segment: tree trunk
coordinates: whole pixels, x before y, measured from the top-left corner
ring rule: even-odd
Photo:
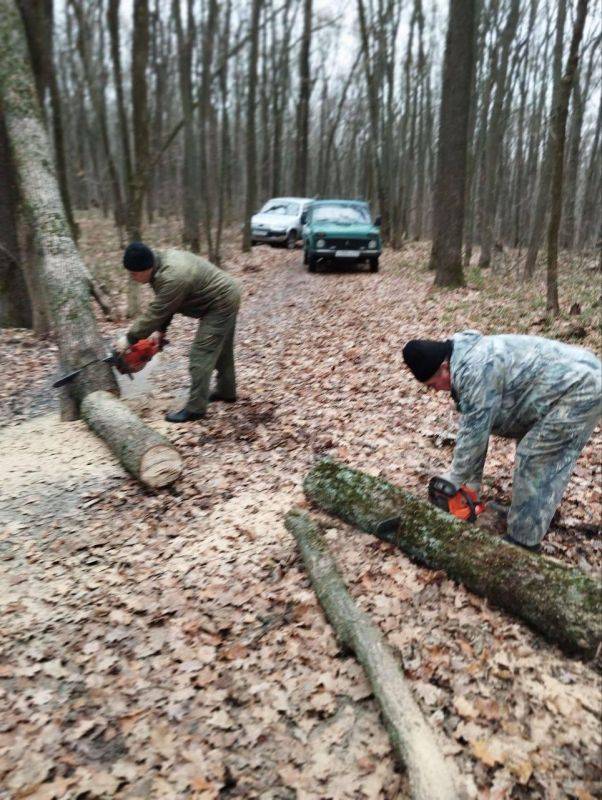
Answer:
[[[0,328],[32,328],[32,310],[24,274],[20,262],[23,256],[20,250],[17,224],[18,206],[18,189],[4,119],[0,107]]]
[[[550,217],[548,229],[547,254],[547,288],[546,309],[549,314],[556,316],[559,312],[557,268],[558,250],[558,242],[562,205],[563,174],[567,116],[570,98],[578,63],[580,46],[587,13],[588,0],[578,0],[577,10],[569,52],[563,77],[561,81],[551,125],[551,137],[552,145],[551,152],[553,168],[550,203]]]
[[[92,38],[89,24],[84,9],[77,0],[68,0],[74,11],[78,22],[77,45],[89,94],[94,110],[96,124],[99,132],[102,149],[109,175],[110,186],[113,199],[113,211],[117,227],[121,228],[125,222],[125,208],[119,174],[111,146],[103,73],[98,74],[92,62],[92,55],[90,49]]]
[[[501,38],[499,47],[501,51],[496,72],[496,89],[487,134],[485,181],[485,201],[481,220],[482,224],[480,236],[481,244],[479,267],[486,268],[490,267],[494,236],[499,162],[506,126],[508,122],[507,116],[503,113],[507,87],[507,78],[510,50],[519,21],[519,0],[512,0],[511,5]]]
[[[329,461],[322,461],[310,471],[303,484],[306,496],[323,509],[368,533],[375,534],[379,521],[400,514],[401,522],[398,531],[381,538],[401,549],[415,561],[429,568],[442,570],[474,592],[523,620],[534,629],[569,653],[580,653],[587,657],[594,657],[602,637],[602,594],[597,584],[579,571],[506,543],[495,536],[456,520],[386,481]]]
[[[183,466],[182,458],[169,440],[146,425],[122,403],[106,391],[96,391],[87,395],[81,405],[81,415],[92,430],[103,439],[127,471],[144,484],[152,488],[160,488],[172,483],[180,476]]]
[[[130,241],[141,241],[144,202],[149,176],[150,148],[150,136],[147,79],[146,73],[148,64],[150,39],[148,0],[134,0],[133,17],[133,47],[131,71],[133,121],[134,162],[128,189],[127,231]],[[141,301],[141,286],[131,279],[128,284],[126,316],[130,319],[139,313]]]
[[[458,797],[451,774],[431,730],[414,698],[396,658],[379,630],[365,613],[359,610],[349,594],[318,526],[309,515],[294,508],[285,518],[285,526],[296,539],[312,584],[326,615],[342,645],[354,653],[365,670],[380,708],[396,756],[407,769],[412,799],[417,800],[451,800]]]
[[[476,12],[476,0],[450,0],[448,29],[446,41],[439,132],[437,175],[434,198],[434,225],[431,267],[436,270],[435,285],[440,286],[460,286],[464,284],[462,264],[462,240],[465,210],[467,150],[467,140],[474,59],[474,31]]]
[[[252,9],[250,48],[249,55],[247,83],[246,148],[246,157],[245,161],[246,177],[245,212],[242,248],[243,252],[249,252],[251,248],[251,234],[250,219],[256,209],[257,197],[256,133],[256,107],[257,71],[259,22],[262,0],[253,0]]]
[[[297,109],[296,130],[297,135],[296,146],[294,192],[297,196],[305,197],[307,193],[309,134],[309,105],[312,86],[310,71],[310,63],[312,28],[312,0],[304,0],[304,27],[301,44],[299,63],[299,97]]]
[[[89,276],[72,239],[61,200],[46,132],[41,115],[20,16],[13,0],[0,0],[0,87],[7,130],[14,161],[17,166],[20,192],[28,217],[33,225],[40,254],[46,300],[58,344],[61,368],[65,372],[73,371],[81,364],[104,355],[104,347],[100,339],[90,303]],[[87,370],[70,385],[70,399],[79,403],[87,393],[98,389],[117,390],[109,365],[100,364]]]
[[[540,244],[545,227],[546,214],[550,195],[550,185],[552,177],[553,154],[554,146],[552,130],[550,126],[542,163],[539,183],[528,249],[525,261],[524,274],[526,278],[531,278],[534,273]],[[564,31],[567,7],[567,0],[559,0],[558,5],[557,20],[554,53],[552,102],[552,110],[556,109],[558,92],[560,88]]]
[[[173,0],[172,11],[175,23],[178,52],[178,69],[181,100],[183,112],[184,148],[183,169],[182,173],[183,231],[182,237],[183,243],[196,253],[200,252],[198,186],[197,176],[198,170],[196,141],[193,127],[194,111],[192,92],[192,51],[195,32],[192,0],[187,1],[187,26],[185,31],[182,23],[179,0]]]
[[[199,161],[201,194],[203,198],[202,206],[204,217],[204,225],[208,256],[210,261],[215,261],[217,254],[214,246],[213,233],[213,213],[214,187],[210,178],[211,149],[210,120],[213,113],[212,96],[212,80],[213,48],[218,21],[219,5],[217,0],[209,0],[207,15],[204,25],[202,41],[202,65],[201,84],[199,96],[200,134]]]

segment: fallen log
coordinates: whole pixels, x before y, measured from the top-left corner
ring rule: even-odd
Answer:
[[[96,391],[87,395],[82,402],[80,408],[81,416],[95,433],[104,440],[127,471],[143,483],[152,488],[161,488],[175,481],[182,472],[183,464],[181,456],[168,439],[146,425],[125,405],[108,392]]]
[[[323,509],[368,533],[375,534],[378,523],[399,513],[401,521],[397,531],[382,535],[382,539],[398,547],[420,564],[443,571],[472,591],[521,619],[551,642],[555,642],[567,653],[595,657],[602,639],[602,592],[600,586],[580,571],[539,555],[521,549],[469,524],[460,522],[385,480],[325,460],[316,465],[303,481],[306,496]]]
[[[416,800],[450,800],[457,797],[450,771],[433,733],[413,697],[410,689],[396,658],[380,632],[372,623],[367,614],[359,610],[350,596],[318,526],[309,515],[298,509],[292,509],[285,517],[285,526],[296,539],[311,581],[321,605],[339,640],[344,647],[354,652],[365,671],[379,705],[395,754],[407,770],[412,796]]]

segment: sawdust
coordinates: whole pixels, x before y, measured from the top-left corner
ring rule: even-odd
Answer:
[[[30,523],[33,518],[45,518],[59,511],[65,512],[71,507],[76,507],[82,494],[91,487],[113,479],[123,480],[125,473],[102,442],[80,421],[62,423],[56,414],[36,418],[23,424],[10,426],[0,431],[0,473],[3,477],[3,489],[0,501],[0,523]]]

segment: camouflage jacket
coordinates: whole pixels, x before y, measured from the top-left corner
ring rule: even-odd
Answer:
[[[456,485],[467,484],[479,489],[491,432],[504,438],[521,439],[533,425],[545,415],[559,399],[579,384],[598,376],[592,385],[599,387],[602,364],[594,354],[584,349],[536,336],[510,335],[485,336],[475,331],[466,331],[453,336],[454,347],[450,363],[452,393],[461,416],[452,465],[449,476]]]
[[[128,340],[132,343],[148,336],[154,331],[166,329],[175,313],[197,318],[201,317],[210,309],[227,309],[237,307],[240,299],[240,291],[237,283],[231,276],[208,261],[192,253],[173,249],[155,253],[156,262],[150,284],[156,296],[146,310],[131,326],[127,334]]]

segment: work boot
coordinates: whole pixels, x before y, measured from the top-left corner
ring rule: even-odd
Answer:
[[[217,392],[212,392],[209,396],[208,401],[211,402],[222,401],[220,402],[232,403],[236,402],[237,398],[236,396],[231,397],[227,397],[222,395]]]
[[[168,412],[165,417],[166,421],[173,423],[181,423],[198,420],[204,417],[206,415],[201,412],[192,412],[185,408],[179,411]]]
[[[519,542],[515,540],[508,535],[506,535],[502,540],[506,542],[522,548],[527,550],[531,552],[537,553],[541,552],[541,548],[540,544],[529,545],[524,543]]]

